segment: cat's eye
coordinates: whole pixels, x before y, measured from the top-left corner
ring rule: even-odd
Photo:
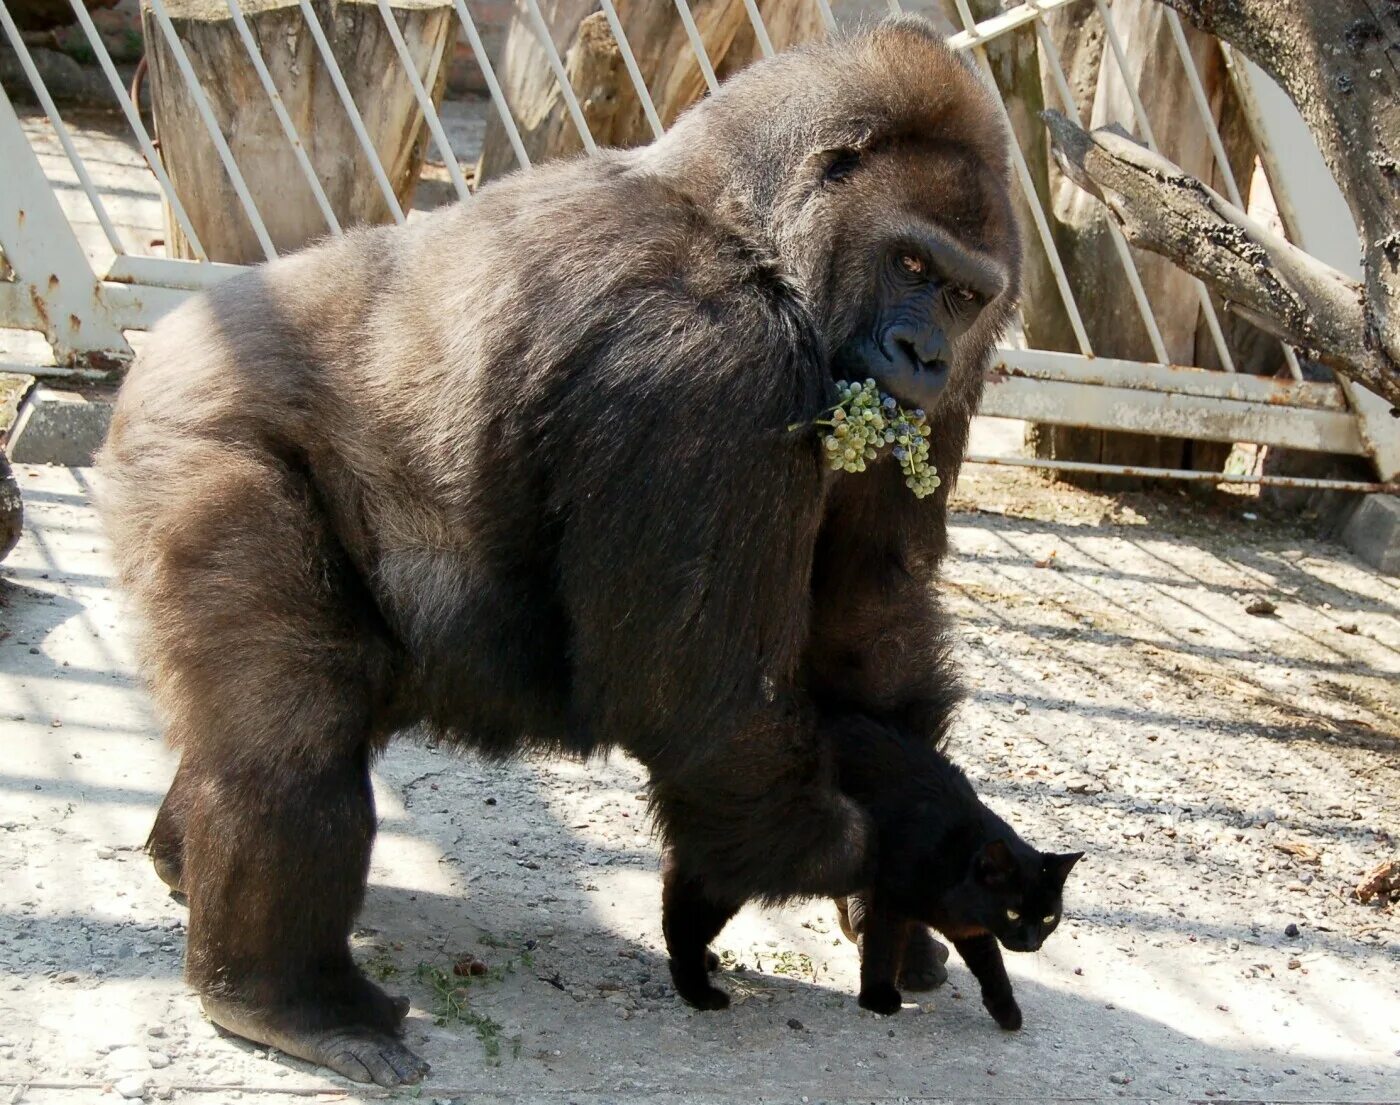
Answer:
[[[1042,919],[1042,923],[1046,925],[1053,924],[1056,920],[1056,915],[1047,915]]]
[[[1017,911],[1010,909],[1006,909],[1006,915],[1007,919],[1014,922],[1020,920],[1021,915]]]

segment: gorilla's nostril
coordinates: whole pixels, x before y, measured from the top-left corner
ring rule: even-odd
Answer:
[[[910,366],[914,371],[918,371],[923,364],[913,343],[907,339],[899,338],[895,342],[896,347],[907,360]]]

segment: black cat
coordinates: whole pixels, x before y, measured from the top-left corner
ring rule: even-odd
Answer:
[[[867,718],[852,717],[834,723],[830,734],[842,790],[870,813],[877,834],[868,887],[840,903],[862,953],[860,1005],[885,1015],[899,1011],[902,998],[897,986],[906,940],[918,936],[931,945],[920,925],[932,926],[951,941],[981,985],[984,1004],[1003,1029],[1019,1029],[1022,1018],[1005,971],[998,942],[1013,951],[1036,951],[1060,920],[1063,883],[1082,853],[1057,855],[1037,852],[979,800],[964,774],[934,747]],[[681,997],[700,1009],[725,1008],[729,998],[707,978],[718,962],[707,946],[742,903],[716,904],[703,886],[686,879],[669,855],[663,874],[663,920],[673,980]]]
[[[1002,961],[1000,945],[1011,951],[1036,951],[1060,922],[1064,882],[1082,853],[1056,854],[1038,852],[981,802],[964,774],[935,748],[866,719],[850,719],[836,738],[842,790],[870,811],[877,829],[877,864],[870,888],[846,902],[850,925],[862,944],[860,1006],[886,1015],[899,1011],[902,999],[896,984],[910,922],[928,924],[948,938],[980,983],[984,1005],[1003,1029],[1017,1030],[1023,1021]]]

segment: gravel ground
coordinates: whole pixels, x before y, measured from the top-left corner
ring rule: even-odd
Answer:
[[[673,996],[660,950],[657,849],[642,813],[640,769],[627,759],[486,766],[412,741],[397,744],[375,772],[382,828],[356,948],[369,969],[414,1002],[407,1037],[434,1065],[423,1100],[606,1103],[784,1101],[1400,1101],[1400,916],[1351,895],[1368,868],[1400,855],[1400,586],[1237,496],[1102,496],[1051,485],[1030,474],[977,469],[963,481],[946,584],[971,692],[952,748],[989,801],[1042,847],[1089,853],[1071,878],[1066,922],[1038,955],[1009,957],[1027,1028],[1000,1034],[980,1006],[972,978],[954,962],[950,984],[886,1021],[855,1007],[856,959],[824,901],[776,913],[747,909],[721,937],[733,1010],[695,1015]],[[0,571],[0,1089],[14,1101],[114,1100],[119,1093],[202,1102],[312,1095],[355,1101],[383,1096],[215,1033],[179,980],[185,918],[139,850],[174,764],[132,671],[129,625],[111,582],[87,471],[20,466],[30,531]],[[490,973],[453,979],[452,966],[474,956]],[[1261,598],[1276,606],[1268,616],[1245,612]]]

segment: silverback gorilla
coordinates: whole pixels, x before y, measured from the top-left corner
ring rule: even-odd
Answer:
[[[752,66],[684,116],[651,147],[550,164],[487,187],[473,200],[402,227],[359,230],[227,281],[164,319],[125,381],[104,455],[105,515],[124,583],[144,619],[144,667],[181,761],[149,841],[159,874],[189,897],[188,976],[218,1026],[362,1081],[413,1083],[428,1069],[398,1038],[407,1003],[381,992],[353,963],[347,941],[365,886],[375,823],[368,769],[394,733],[416,727],[491,757],[537,748],[580,756],[620,747],[649,769],[653,811],[666,847],[664,893],[670,921],[708,943],[743,900],[848,894],[870,884],[880,852],[865,813],[838,791],[825,719],[856,712],[937,740],[957,695],[930,580],[945,547],[945,509],[992,344],[1013,313],[1021,258],[1008,191],[1007,138],[991,94],[925,23],[897,18],[847,40],[810,46]],[[874,378],[908,405],[928,408],[942,489],[920,502],[890,460],[854,476],[827,470],[817,433],[791,430],[831,407],[841,377]]]

